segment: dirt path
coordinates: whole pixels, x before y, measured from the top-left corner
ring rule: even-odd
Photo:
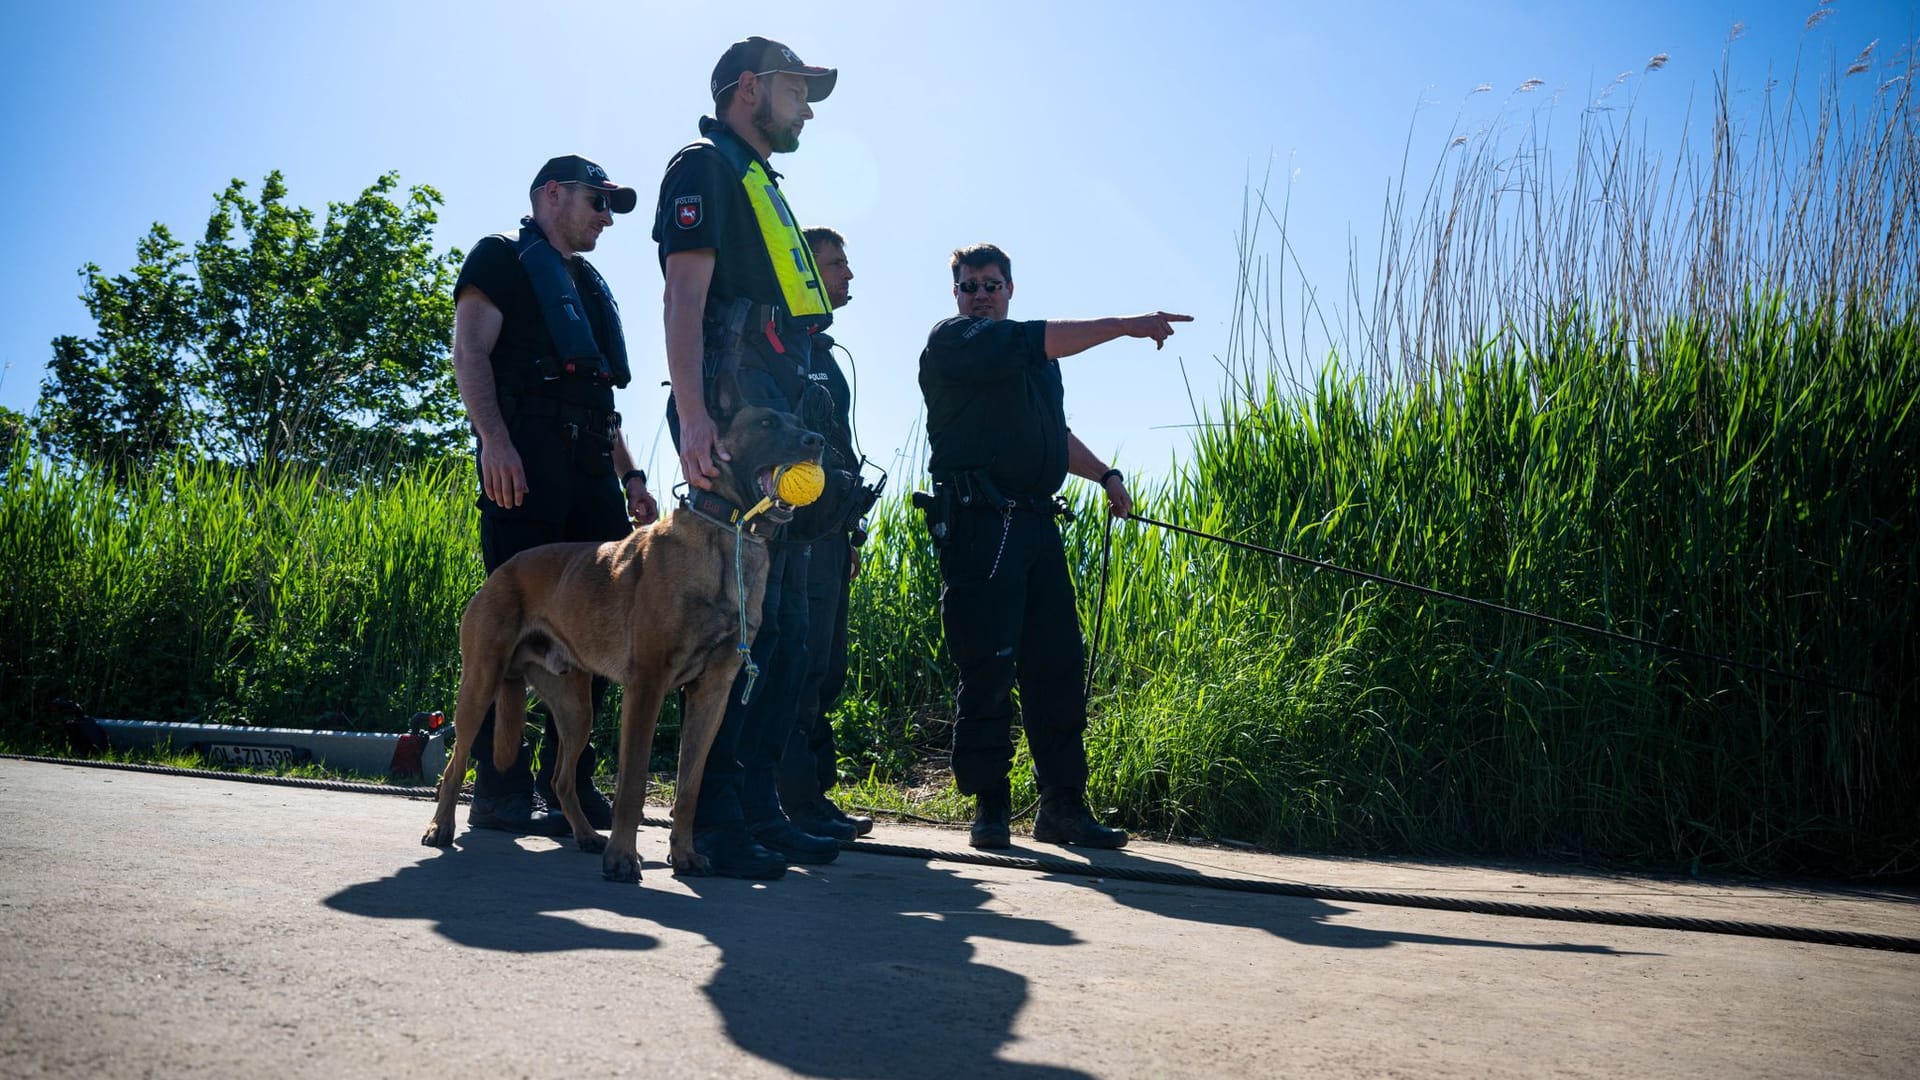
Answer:
[[[1920,1077],[1920,956],[1752,939],[1420,911],[1062,877],[846,852],[835,865],[768,884],[676,879],[664,868],[665,830],[643,829],[646,881],[636,889],[602,882],[597,860],[549,841],[465,833],[444,853],[416,844],[430,807],[415,801],[0,760],[0,1077],[780,1076],[869,1077],[1567,1076]],[[1140,842],[1112,862],[1298,881],[1920,935],[1920,904],[1912,895],[1708,884],[1416,863],[1286,858]],[[875,840],[959,849],[957,832],[881,824]]]

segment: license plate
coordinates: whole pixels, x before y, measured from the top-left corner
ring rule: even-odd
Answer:
[[[205,755],[210,762],[220,766],[239,767],[275,768],[305,763],[311,757],[307,752],[290,746],[270,746],[239,744],[210,744],[205,747]]]

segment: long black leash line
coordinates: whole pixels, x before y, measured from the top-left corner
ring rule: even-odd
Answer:
[[[1878,700],[1887,696],[1881,692],[1757,664],[1534,612],[1311,558],[1273,548],[1202,531],[1134,514],[1128,519],[1170,531],[1216,542],[1322,570],[1327,570],[1475,607],[1541,622],[1618,641],[1819,687],[1850,693]]]
[[[1106,603],[1113,530],[1116,518],[1109,514],[1105,522],[1099,573],[1099,588],[1095,611],[1095,618],[1090,651],[1086,667],[1083,700],[1091,701],[1093,680],[1101,641]]]
[[[1087,878],[1125,880],[1184,887],[1464,913],[1748,937],[1920,954],[1920,938],[1799,926],[1518,903],[1382,891],[1075,862],[1062,859],[955,851],[864,841],[842,843],[843,850],[859,853],[996,867]],[[210,772],[163,766],[6,754],[1,759],[347,792],[427,799],[435,797],[434,789],[238,773]],[[645,815],[642,822],[652,827],[670,827],[669,819]]]

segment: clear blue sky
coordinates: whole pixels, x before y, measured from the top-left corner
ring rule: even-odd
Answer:
[[[440,245],[460,247],[515,224],[536,167],[554,153],[583,152],[642,193],[642,211],[619,219],[593,257],[623,304],[637,379],[621,398],[630,443],[658,477],[676,471],[669,446],[653,449],[664,396],[657,263],[647,212],[667,157],[694,136],[712,66],[728,42],[758,32],[842,73],[795,153],[775,159],[800,218],[842,230],[858,280],[835,331],[857,360],[860,435],[867,454],[891,469],[918,427],[915,361],[928,327],[952,311],[945,257],[959,243],[996,241],[1015,259],[1015,317],[1084,317],[1165,308],[1197,317],[1157,354],[1149,342],[1118,342],[1065,361],[1070,419],[1083,440],[1138,473],[1161,474],[1184,452],[1191,415],[1181,367],[1211,400],[1232,311],[1243,192],[1269,168],[1291,188],[1291,236],[1313,284],[1331,298],[1343,289],[1349,238],[1371,249],[1385,191],[1406,160],[1424,177],[1457,127],[1524,122],[1548,109],[1571,122],[1618,73],[1630,71],[1637,119],[1669,133],[1709,98],[1731,25],[1745,24],[1731,51],[1735,90],[1743,95],[1802,64],[1828,71],[1877,39],[1876,62],[1898,56],[1920,31],[1915,2],[1840,0],[1819,28],[1802,31],[1817,2],[1300,4],[1026,2],[766,4],[391,2],[156,4],[79,1],[6,7],[0,27],[10,58],[0,69],[0,179],[19,211],[0,255],[0,405],[31,410],[54,335],[90,333],[76,271],[89,260],[121,273],[151,222],[197,240],[219,189],[280,168],[299,204],[349,200],[387,169],[443,192]],[[1671,56],[1664,71],[1640,74],[1655,53]]]

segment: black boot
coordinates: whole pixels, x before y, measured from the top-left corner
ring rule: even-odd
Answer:
[[[525,835],[560,836],[572,832],[563,815],[549,812],[535,793],[528,745],[523,739],[518,755],[507,770],[496,769],[493,758],[494,719],[490,713],[474,743],[473,761],[476,773],[473,796],[468,815],[469,828],[498,830]]]
[[[836,820],[852,827],[856,837],[870,834],[875,824],[870,816],[850,814],[843,810],[824,795],[820,795],[816,801],[822,814],[832,820]]]
[[[582,810],[592,827],[598,830],[610,830],[612,821],[612,805],[594,784],[593,779],[597,766],[597,753],[590,743],[583,751],[575,770],[577,792]],[[553,735],[549,720],[548,735],[544,743],[538,772],[535,779],[535,792],[551,810],[559,811],[560,804],[552,785],[552,779],[560,753],[557,737]]]
[[[675,866],[675,874],[706,875],[756,880],[771,880],[780,878],[786,872],[787,864],[781,855],[754,842],[749,831],[742,825],[733,824],[694,833],[693,842],[696,853],[707,860],[707,866],[702,870]]]
[[[970,846],[979,849],[1002,849],[1010,847],[1011,795],[1009,786],[1004,782],[997,786],[979,791],[976,796],[976,811],[970,834]]]
[[[1077,788],[1062,788],[1043,791],[1032,835],[1036,841],[1104,849],[1115,849],[1125,846],[1129,837],[1124,830],[1104,826],[1095,819],[1086,806],[1082,790]]]
[[[787,813],[793,824],[805,832],[816,836],[827,837],[839,842],[852,842],[859,834],[853,823],[838,812],[838,808],[820,795],[812,799],[787,805]]]
[[[815,834],[800,827],[784,816],[749,826],[749,831],[755,843],[778,854],[787,864],[823,865],[833,862],[840,852],[839,842],[834,838]]]

